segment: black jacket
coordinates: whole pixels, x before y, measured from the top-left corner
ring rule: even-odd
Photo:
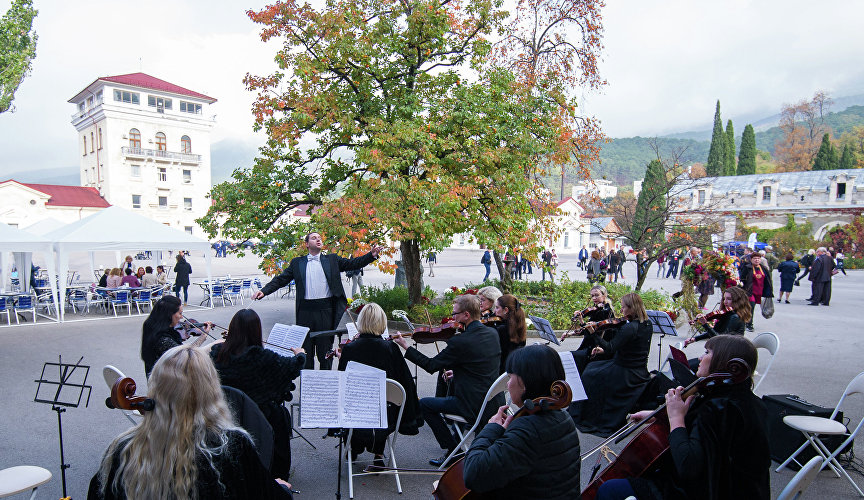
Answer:
[[[298,377],[305,364],[306,354],[302,353],[292,357],[284,356],[260,346],[251,346],[241,353],[231,357],[230,361],[216,362],[222,343],[212,345],[210,353],[220,377],[221,384],[241,390],[255,402],[267,416],[274,407],[292,399],[291,391],[295,389],[294,379]]]
[[[743,287],[749,297],[752,295],[753,281],[753,270],[752,263],[748,261],[747,263],[742,266],[739,271],[740,278],[743,284]],[[773,289],[772,272],[765,263],[759,263],[765,276],[764,281],[762,295],[763,298],[774,298]]]
[[[811,271],[808,280],[815,282],[827,282],[831,280],[832,272],[835,267],[834,259],[828,254],[824,254],[815,258],[811,267]]]
[[[447,346],[433,358],[427,357],[412,346],[405,353],[405,358],[432,374],[441,370],[454,370],[455,396],[459,403],[459,411],[455,412],[470,422],[475,419],[488,390],[499,376],[500,348],[497,332],[493,328],[485,326],[478,321],[473,321],[468,325],[463,333],[454,336],[447,342]],[[497,410],[498,406],[490,403]]]
[[[483,493],[491,493],[491,497],[503,499],[567,499],[580,498],[580,449],[578,433],[572,420],[566,412],[559,410],[552,410],[513,419],[506,430],[498,424],[487,424],[472,443],[464,462],[464,484],[471,490]]]
[[[347,306],[347,300],[341,280],[341,273],[345,271],[360,269],[377,259],[370,253],[349,260],[334,254],[320,254],[320,261],[332,296],[335,300],[333,309],[334,317],[332,323],[337,325]],[[306,266],[309,258],[305,255],[291,260],[288,266],[260,290],[267,296],[293,281],[295,282],[296,292],[295,310],[299,311],[305,304]]]
[[[179,261],[175,266],[174,271],[176,275],[175,278],[175,285],[180,286],[188,286],[190,283],[189,276],[191,275],[192,271],[191,265],[184,259]]]
[[[145,365],[145,373],[148,378],[155,364],[164,352],[172,348],[181,345],[183,341],[179,333],[173,328],[166,328],[164,331],[157,332],[153,335],[142,335],[141,357]]]
[[[695,336],[693,340],[697,341],[704,340],[721,334],[744,335],[745,331],[745,324],[735,312],[731,312],[722,316],[712,328],[710,322],[705,324],[705,332]]]

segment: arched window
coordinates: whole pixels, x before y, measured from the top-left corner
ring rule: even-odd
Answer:
[[[157,150],[160,151],[166,151],[167,149],[166,135],[162,132],[158,132],[156,135],[156,142]]]
[[[185,135],[181,137],[181,152],[184,153],[191,153],[191,139],[187,136]]]
[[[141,137],[140,133],[138,129],[133,128],[129,132],[129,148],[141,148]]]

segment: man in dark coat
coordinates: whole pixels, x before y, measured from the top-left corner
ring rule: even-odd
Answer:
[[[445,397],[428,397],[420,399],[420,408],[424,420],[433,432],[439,444],[447,452],[439,459],[430,460],[430,464],[439,467],[458,444],[440,413],[456,414],[473,423],[489,389],[498,377],[501,351],[497,330],[479,323],[480,313],[479,301],[475,295],[464,295],[456,298],[453,303],[453,318],[466,326],[464,332],[454,336],[447,341],[447,347],[433,358],[426,357],[414,347],[410,347],[404,338],[398,337],[393,340],[405,350],[405,358],[432,374],[446,369],[445,377],[455,382],[454,395]],[[503,397],[499,394],[487,407],[489,416],[503,404]]]
[[[810,304],[815,306],[820,304],[828,306],[830,302],[832,288],[831,283],[832,276],[835,266],[834,260],[828,252],[825,247],[820,247],[816,253],[817,256],[812,264],[810,274],[808,279],[812,282],[811,286],[812,294],[810,300]]]
[[[311,332],[333,330],[339,323],[347,307],[347,300],[341,280],[341,272],[360,269],[377,259],[382,248],[375,245],[369,253],[359,257],[348,259],[332,254],[322,254],[323,240],[319,233],[311,232],[305,236],[308,255],[294,258],[284,270],[253,296],[253,300],[261,299],[294,281],[296,288],[296,298],[295,305],[297,325],[309,327]],[[333,361],[325,358],[332,346],[334,335],[314,337],[307,336],[303,346],[307,354],[305,369],[314,368],[314,356],[318,357],[320,369],[330,370]]]

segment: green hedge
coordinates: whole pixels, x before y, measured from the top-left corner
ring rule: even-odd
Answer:
[[[844,269],[864,269],[864,258],[860,258],[846,257],[844,260]]]

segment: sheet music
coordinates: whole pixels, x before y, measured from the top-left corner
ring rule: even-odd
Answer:
[[[300,382],[301,428],[331,428],[340,427],[340,376],[343,372],[324,370],[313,370],[303,369],[301,373]]]
[[[343,381],[344,385],[342,411],[342,427],[351,428],[387,428],[386,405],[386,377],[383,371],[368,367],[373,369],[357,369],[343,372]]]
[[[304,340],[310,329],[309,327],[276,323],[272,328],[267,340],[266,348],[285,356],[295,356],[289,348],[298,348],[302,347]]]
[[[348,322],[345,326],[347,330],[347,334],[349,339],[353,339],[359,332],[357,328],[356,323],[352,322]]]
[[[354,361],[349,361],[346,366],[345,371],[349,371],[356,370],[365,371],[375,373],[384,373],[386,379],[386,372],[375,367]]]
[[[565,379],[572,391],[572,401],[587,400],[587,395],[583,386],[579,372],[572,354],[568,351],[562,351],[558,353],[561,358],[562,364],[564,368],[566,378]]]

